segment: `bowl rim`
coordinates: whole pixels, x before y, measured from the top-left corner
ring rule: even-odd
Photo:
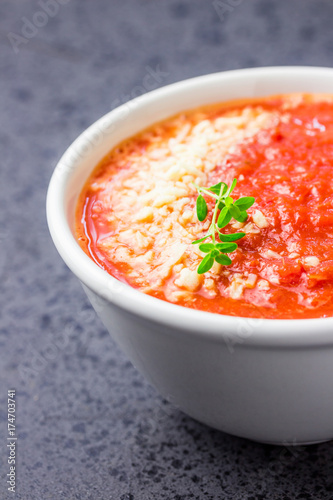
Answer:
[[[333,317],[302,319],[272,319],[229,316],[188,308],[147,295],[119,281],[98,266],[81,248],[73,235],[66,215],[65,194],[69,182],[74,172],[80,170],[80,162],[73,153],[83,147],[88,139],[93,137],[97,130],[102,130],[119,120],[125,110],[127,112],[130,101],[107,113],[82,132],[78,137],[67,149],[55,167],[48,188],[46,203],[48,225],[54,243],[63,260],[84,285],[97,294],[101,299],[112,303],[127,312],[192,336],[218,341],[225,341],[232,351],[235,345],[277,347],[319,347],[333,345]],[[176,94],[185,88],[192,89],[213,81],[253,77],[294,76],[315,74],[323,77],[329,75],[333,80],[333,68],[309,66],[276,66],[225,71],[195,77],[164,86],[136,98],[136,109],[140,111],[148,105]]]

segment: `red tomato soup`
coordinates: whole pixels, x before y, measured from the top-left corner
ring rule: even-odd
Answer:
[[[178,305],[225,315],[273,318],[309,318],[333,316],[333,96],[293,94],[219,104],[184,112],[155,125],[118,145],[97,165],[84,187],[78,201],[76,216],[76,236],[81,247],[99,266],[118,279],[147,294]],[[226,266],[215,262],[209,272],[199,275],[197,269],[205,254],[192,242],[207,234],[214,208],[214,199],[205,196],[208,207],[207,219],[198,222],[195,205],[198,194],[193,183],[207,187],[222,181],[230,185],[234,177],[239,180],[231,196],[235,199],[245,196],[255,197],[255,203],[248,210],[248,219],[243,223],[232,220],[222,231],[227,234],[241,231],[245,233],[234,252],[229,254],[233,264]]]

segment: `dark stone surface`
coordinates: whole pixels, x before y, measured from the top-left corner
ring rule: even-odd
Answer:
[[[332,442],[300,449],[289,444],[284,448],[260,445],[214,431],[188,418],[162,399],[134,369],[110,338],[93,312],[78,282],[62,262],[50,240],[45,221],[45,195],[51,173],[62,152],[83,129],[118,103],[125,101],[142,86],[148,67],[165,71],[166,75],[156,82],[156,87],[196,75],[241,67],[289,64],[332,66],[333,49],[333,3],[327,1],[229,0],[220,3],[219,16],[211,1],[197,0],[68,0],[52,0],[49,4],[51,15],[42,16],[40,2],[29,0],[2,0],[0,4],[0,134],[1,156],[0,237],[1,244],[0,265],[1,306],[0,331],[1,362],[0,497],[27,500],[163,500],[217,499],[250,500],[323,500],[333,498]],[[6,392],[11,386],[17,389],[18,459],[17,494],[7,493]],[[9,32],[22,36],[26,38],[16,39],[16,51],[8,38]],[[27,27],[30,20],[41,27]]]

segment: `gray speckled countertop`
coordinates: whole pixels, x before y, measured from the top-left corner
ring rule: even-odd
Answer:
[[[159,67],[165,75],[156,80],[156,87],[197,75],[228,69],[267,65],[298,64],[331,66],[333,62],[333,3],[328,1],[226,0],[220,3],[219,15],[211,1],[197,0],[40,0],[2,0],[0,4],[0,141],[1,147],[0,256],[1,316],[0,322],[1,374],[0,429],[0,499],[33,500],[186,500],[195,499],[272,500],[324,500],[333,498],[333,444],[327,443],[300,449],[289,444],[285,449],[257,444],[212,430],[187,417],[161,398],[131,365],[111,339],[92,310],[78,282],[62,262],[48,235],[44,208],[47,185],[57,159],[76,136],[100,116],[135,93],[135,87],[142,86],[147,70]],[[7,493],[6,392],[11,386],[17,390],[18,456],[17,493]]]

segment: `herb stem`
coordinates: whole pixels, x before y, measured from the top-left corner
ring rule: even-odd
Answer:
[[[196,185],[194,182],[193,184],[196,188],[198,190],[199,194],[204,193],[207,195],[212,197],[217,200],[219,199],[219,196],[213,193],[206,189]]]
[[[219,202],[218,201],[221,197],[223,189],[223,184],[221,184],[219,195],[216,198],[216,200],[214,210],[210,227],[211,230],[212,228],[211,235],[212,239],[215,246],[216,241],[215,240],[216,224],[216,220],[218,209]]]

